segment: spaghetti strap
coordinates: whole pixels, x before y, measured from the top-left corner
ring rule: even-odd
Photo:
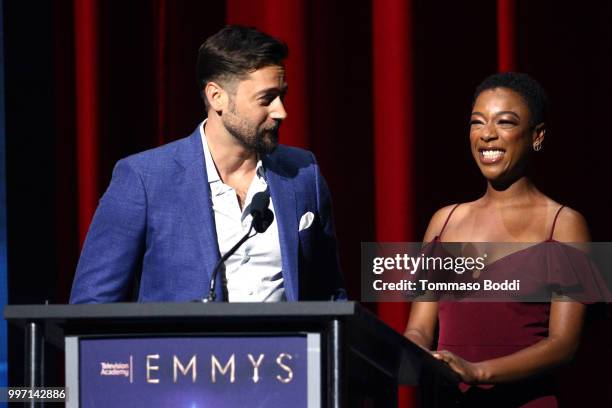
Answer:
[[[565,206],[563,204],[557,211],[555,216],[554,219],[551,230],[550,235],[548,239],[548,241],[551,241],[553,237],[555,227],[558,216],[561,211]]]
[[[456,204],[450,212],[439,234],[438,235],[438,239],[441,240],[442,236],[443,233],[445,228],[453,213],[460,204],[461,203],[457,204]]]

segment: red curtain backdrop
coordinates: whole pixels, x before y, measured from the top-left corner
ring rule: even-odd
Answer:
[[[286,70],[289,88],[286,103],[288,118],[281,130],[281,142],[309,148],[316,154],[333,196],[342,264],[351,300],[360,298],[360,242],[420,240],[432,214],[441,206],[477,198],[485,188],[468,148],[468,122],[473,89],[486,76],[498,70],[527,71],[542,82],[553,102],[547,140],[534,178],[547,194],[585,214],[595,241],[612,241],[611,200],[597,193],[609,183],[608,151],[612,142],[595,118],[606,117],[612,88],[612,30],[609,23],[612,5],[602,1],[585,8],[550,0],[534,2],[507,0],[439,3],[428,0],[355,0],[347,3],[322,0],[229,0],[216,2],[156,0],[107,1],[91,0],[41,0],[38,14],[25,2],[4,2],[7,127],[7,186],[9,265],[9,300],[14,303],[66,302],[82,242],[97,202],[108,184],[114,164],[121,158],[192,133],[205,114],[194,75],[198,46],[227,23],[252,25],[285,40],[291,48]],[[612,391],[603,377],[586,374],[612,359],[610,323],[604,319],[588,325],[581,351],[565,383],[568,403],[596,406],[612,405]],[[367,305],[397,331],[403,331],[409,307],[402,304]],[[411,399],[403,395],[399,405],[410,406]]]
[[[373,2],[372,21],[372,53],[374,101],[373,106],[374,138],[375,199],[376,241],[381,242],[406,242],[414,240],[412,219],[414,194],[413,181],[413,150],[414,127],[413,121],[412,28],[411,0],[382,0]],[[402,303],[379,303],[377,309],[379,316],[396,331],[403,333],[409,312],[408,304]],[[402,388],[399,397],[399,406],[404,407],[411,403],[410,395],[407,389]]]
[[[498,37],[498,70],[501,72],[516,71],[515,56],[515,35],[516,23],[515,19],[516,9],[515,0],[497,0],[497,15]]]
[[[74,2],[74,7],[75,37],[75,58],[76,108],[77,173],[78,195],[78,215],[79,237],[81,243],[84,241],[90,222],[96,207],[99,194],[98,177],[99,94],[98,87],[98,52],[99,48],[98,39],[98,19],[97,0],[82,0]]]
[[[412,153],[413,126],[412,117],[412,71],[410,31],[411,26],[409,0],[386,0],[374,3],[373,16],[373,77],[374,99],[373,109],[374,123],[374,151],[376,211],[376,239],[380,242],[393,242],[412,241],[412,206],[413,194]],[[379,310],[387,322],[398,331],[402,331],[405,323],[404,305],[400,304],[380,305]]]

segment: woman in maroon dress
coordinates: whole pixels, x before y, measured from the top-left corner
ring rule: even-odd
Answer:
[[[470,145],[473,156],[487,182],[486,193],[478,200],[442,208],[433,215],[424,237],[424,241],[469,242],[507,242],[528,243],[589,242],[589,232],[583,217],[578,212],[557,203],[537,189],[529,178],[529,163],[543,146],[546,130],[544,117],[546,98],[540,85],[526,74],[501,73],[490,76],[477,88],[470,121]],[[578,302],[553,300],[548,303],[414,302],[405,333],[406,337],[428,350],[432,347],[437,321],[439,321],[439,335],[437,351],[431,352],[435,357],[446,362],[462,379],[460,406],[515,407],[558,407],[554,381],[549,370],[569,360],[578,346],[586,306]],[[503,257],[497,266],[518,267],[528,259],[543,258],[527,249],[516,256]],[[533,251],[542,251],[543,245],[534,245]]]

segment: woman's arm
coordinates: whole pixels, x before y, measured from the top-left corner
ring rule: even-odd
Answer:
[[[432,346],[435,329],[437,323],[438,303],[436,302],[412,302],[411,306],[409,319],[407,325],[404,336],[413,342],[426,350],[430,350]]]
[[[438,302],[412,302],[411,306],[409,319],[404,334],[404,336],[423,348],[430,350],[432,346],[437,321],[438,307]],[[423,240],[425,242],[431,242],[440,232],[448,216],[454,205],[450,205],[439,210],[432,216]]]
[[[469,362],[454,354],[445,350],[433,353],[434,356],[446,362],[461,376],[463,381],[469,383],[497,383],[513,381],[533,376],[566,362],[571,359],[578,346],[586,307],[580,303],[572,301],[552,301],[551,306],[549,324],[549,334],[547,338],[529,347],[507,356],[475,363]],[[584,218],[578,213],[568,208],[563,210],[560,214],[554,236],[557,241],[568,242],[588,242],[590,238]]]

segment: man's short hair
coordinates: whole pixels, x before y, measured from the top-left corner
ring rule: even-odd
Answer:
[[[197,80],[206,106],[208,109],[208,102],[203,90],[207,83],[213,81],[223,84],[236,79],[240,79],[252,72],[267,66],[282,65],[288,54],[288,46],[282,41],[253,28],[235,25],[229,25],[207,39],[199,48],[197,63]]]
[[[530,112],[530,125],[535,126],[546,121],[547,107],[548,103],[546,94],[542,86],[534,79],[530,76],[524,73],[510,72],[501,72],[489,76],[476,88],[472,106],[474,104],[478,96],[484,91],[497,88],[507,88],[519,94],[523,99],[527,105]]]

